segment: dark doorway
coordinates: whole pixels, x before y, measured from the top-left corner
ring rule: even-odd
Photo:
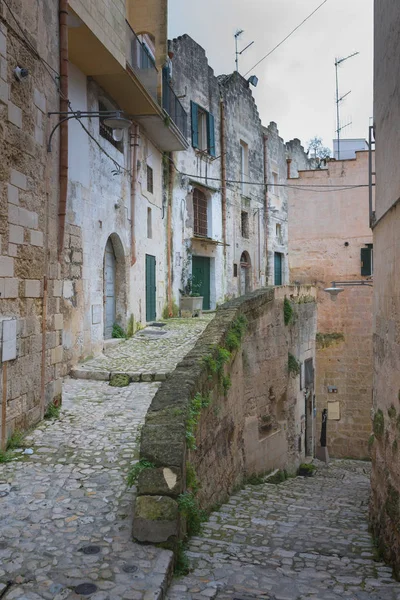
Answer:
[[[210,257],[192,256],[192,286],[194,291],[203,297],[203,310],[210,310]]]
[[[156,319],[156,259],[154,256],[146,254],[146,322],[152,321]]]
[[[274,256],[274,285],[278,286],[282,285],[283,277],[282,277],[283,255],[280,253],[275,253]]]

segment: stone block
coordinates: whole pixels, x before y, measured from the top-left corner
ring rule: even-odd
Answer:
[[[5,279],[1,278],[0,279],[0,299],[4,297],[5,289]]]
[[[55,330],[62,330],[63,328],[63,314],[59,313],[61,314],[55,314],[53,318],[53,326]]]
[[[8,255],[15,258],[18,254],[18,245],[12,244],[8,244]]]
[[[11,173],[10,180],[11,184],[23,190],[27,190],[27,180],[26,176],[22,173],[14,169],[11,169]]]
[[[62,280],[53,280],[53,296],[56,297],[61,297],[62,293],[63,284]]]
[[[0,101],[5,104],[7,105],[9,100],[9,86],[7,82],[0,79]]]
[[[19,208],[13,204],[8,204],[8,222],[17,225],[19,225]]]
[[[68,299],[74,296],[74,291],[73,282],[69,280],[65,280],[63,283],[63,297]]]
[[[7,298],[17,298],[18,296],[18,286],[19,280],[16,278],[5,278],[4,281],[4,297]]]
[[[35,230],[30,230],[30,243],[35,246],[42,247],[43,247],[43,233],[39,231]]]
[[[25,288],[24,293],[25,297],[36,298],[40,297],[41,295],[41,281],[39,280],[25,280]]]
[[[18,205],[19,203],[19,190],[17,187],[10,184],[7,184],[7,188],[8,202]]]
[[[35,88],[34,91],[34,98],[33,98],[35,106],[41,111],[44,113],[46,112],[46,100],[45,95]]]
[[[9,227],[9,242],[15,244],[23,244],[24,242],[24,229],[20,226],[11,224]]]
[[[18,210],[19,214],[19,224],[22,226],[34,229],[37,229],[38,225],[38,217],[37,213],[28,210],[20,207]]]
[[[91,371],[84,369],[76,368],[71,370],[71,377],[78,379],[92,380],[101,381],[109,381],[110,377],[110,371]]]
[[[7,62],[6,58],[0,56],[0,78],[6,82],[7,82],[8,75],[7,72],[8,69]]]
[[[6,256],[0,256],[0,277],[13,277],[14,275],[14,258]]]
[[[0,55],[6,57],[7,53],[7,39],[6,35],[2,32],[0,30]]]
[[[145,542],[159,543],[167,541],[171,537],[176,537],[179,533],[179,514],[177,502],[172,498],[165,496],[140,496],[136,498],[135,509],[135,515],[133,525],[133,535],[138,541]]]
[[[43,145],[44,141],[44,133],[41,127],[35,126],[34,133],[34,138],[36,142],[40,145]]]
[[[51,350],[51,364],[54,364],[62,362],[63,358],[63,346],[61,345]]]
[[[8,103],[8,121],[12,123],[19,128],[22,128],[22,110],[11,102],[10,100]]]
[[[175,497],[182,493],[182,479],[180,469],[174,467],[169,468],[151,468],[145,469],[139,474],[138,481],[138,491],[140,495],[165,495]]]

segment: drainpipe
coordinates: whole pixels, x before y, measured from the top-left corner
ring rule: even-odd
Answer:
[[[60,126],[60,151],[59,166],[60,170],[59,174],[60,192],[58,215],[59,219],[58,226],[59,231],[58,248],[58,257],[60,262],[62,257],[64,246],[65,225],[66,215],[68,184],[68,121],[64,121]],[[68,11],[68,0],[59,0],[59,24],[60,46],[60,112],[67,112],[69,108],[68,99],[68,27],[67,23]]]
[[[225,130],[226,126],[225,115],[225,105],[221,97],[220,104],[220,136],[221,158],[221,178],[222,182],[221,189],[221,198],[222,220],[222,233],[223,243],[224,261],[226,262],[226,205],[227,199],[226,176],[226,155]],[[224,270],[226,275],[226,264]]]
[[[174,176],[174,156],[172,152],[169,155],[169,167],[168,171],[169,175],[168,180],[168,194],[167,217],[167,291],[168,311],[169,317],[173,317],[173,305],[172,282],[172,214],[173,198]]]
[[[138,173],[137,168],[139,140],[139,126],[135,123],[132,128],[133,130],[131,137],[131,178],[131,266],[135,265],[136,261],[136,249],[135,226],[135,210],[137,197],[138,183]]]
[[[268,136],[264,134],[263,139],[264,137],[264,171],[265,193],[265,209],[264,213],[265,217],[264,216],[265,222],[265,241],[266,263],[267,268],[268,266],[268,184],[268,153],[267,148]],[[268,285],[268,279],[267,275],[268,271],[268,267],[266,270],[266,285]]]

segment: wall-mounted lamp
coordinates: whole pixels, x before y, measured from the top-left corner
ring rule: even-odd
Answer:
[[[323,289],[325,293],[326,292],[331,295],[331,300],[336,301],[337,297],[339,293],[343,292],[345,287],[364,286],[373,287],[372,278],[368,280],[359,280],[340,282],[335,282],[335,281],[331,283],[331,287]]]
[[[102,119],[104,124],[112,129],[113,139],[118,142],[122,140],[124,130],[128,129],[132,124],[131,120],[125,116],[124,112],[118,111],[70,111],[66,112],[49,112],[47,116],[58,115],[61,117],[59,121],[52,130],[49,137],[47,150],[51,153],[51,144],[54,133],[62,123],[71,119],[91,118],[92,117]]]
[[[257,88],[258,80],[257,76],[253,75],[249,77],[247,81],[252,85]]]
[[[16,66],[13,72],[15,79],[20,82],[25,79],[29,76],[29,72],[27,68],[22,68],[24,67]]]

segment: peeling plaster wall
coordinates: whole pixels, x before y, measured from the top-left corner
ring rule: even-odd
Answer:
[[[395,0],[375,0],[375,58],[374,117],[376,148],[376,215],[377,223],[374,228],[374,252],[375,264],[374,287],[374,365],[373,406],[375,418],[375,437],[372,447],[373,468],[371,481],[372,491],[370,509],[371,523],[374,535],[385,558],[393,564],[397,578],[400,573],[400,464],[398,444],[399,439],[400,387],[400,252],[399,243],[400,219],[400,174],[399,163],[400,133],[398,125],[400,117],[400,43],[398,33],[400,29],[400,4]]]
[[[4,357],[8,370],[6,430],[7,437],[16,429],[23,429],[34,425],[41,417],[41,398],[43,385],[43,410],[53,400],[60,401],[63,352],[61,343],[62,317],[60,313],[59,272],[57,261],[57,217],[59,188],[58,173],[58,147],[56,135],[52,154],[47,153],[48,117],[46,112],[59,110],[59,99],[56,86],[52,78],[16,28],[15,20],[1,2],[0,9],[0,129],[2,133],[0,148],[0,310],[1,320],[16,319],[16,333],[11,344],[7,332],[2,336],[0,322],[0,362]],[[11,3],[14,15],[38,52],[56,71],[59,67],[58,30],[58,10],[54,2],[28,3],[16,0]],[[17,81],[13,71],[18,65],[28,69],[29,74],[22,83]],[[45,345],[45,371],[42,379],[42,341]],[[48,309],[43,341],[43,306]],[[48,279],[48,299],[44,299],[44,277]],[[3,384],[0,377],[0,399]],[[15,359],[5,360],[15,355]]]
[[[369,227],[368,204],[368,189],[363,187],[343,191],[323,192],[307,190],[307,186],[324,185],[365,185],[368,180],[368,152],[358,152],[355,160],[329,162],[327,170],[300,171],[297,181],[305,190],[289,188],[289,256],[291,281],[298,284],[310,283],[318,287],[318,332],[325,335],[340,334],[343,338],[332,339],[326,344],[317,344],[316,385],[316,397],[319,432],[322,410],[332,402],[339,402],[340,418],[328,421],[328,449],[332,456],[362,458],[368,456],[367,444],[371,428],[370,416],[372,389],[372,287],[345,288],[334,303],[323,289],[330,286],[332,281],[361,280],[361,249],[372,242],[372,233]],[[338,393],[329,393],[328,386],[335,386]]]

